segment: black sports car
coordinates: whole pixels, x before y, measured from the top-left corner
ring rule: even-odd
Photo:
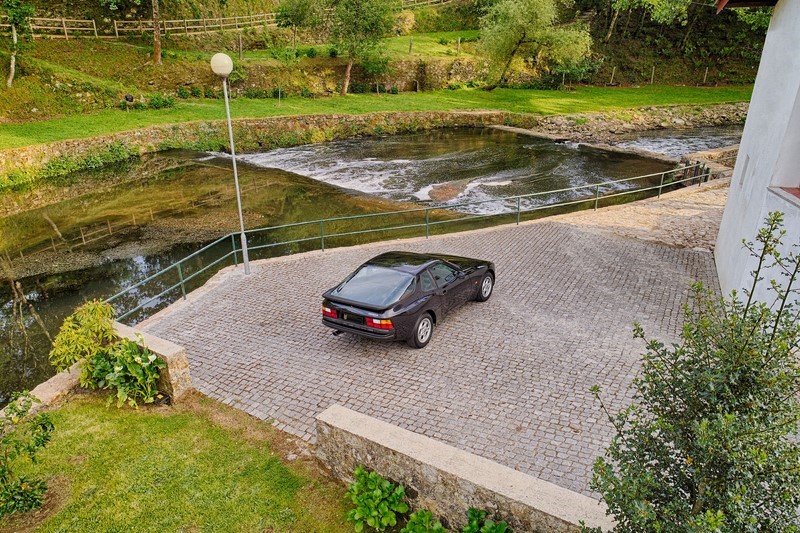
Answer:
[[[322,315],[323,324],[336,330],[334,334],[346,332],[381,340],[406,340],[412,347],[423,348],[430,341],[435,324],[450,311],[470,300],[485,301],[492,295],[495,279],[495,267],[492,262],[453,256],[434,254],[422,254],[395,251],[382,254],[363,264],[338,285],[323,294]]]

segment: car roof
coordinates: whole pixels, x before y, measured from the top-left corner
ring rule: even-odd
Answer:
[[[432,264],[442,260],[447,260],[445,256],[441,256],[434,254],[422,254],[410,252],[398,251],[392,251],[376,256],[365,263],[365,265],[379,266],[413,274],[417,274]]]

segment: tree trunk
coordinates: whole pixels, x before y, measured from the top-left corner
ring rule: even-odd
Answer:
[[[18,38],[17,36],[16,25],[12,24],[11,26],[12,34],[12,46],[10,59],[9,74],[7,80],[7,87],[11,88],[15,76],[16,62],[16,58]]]
[[[615,10],[607,33],[605,37],[603,42],[607,44],[609,42],[615,28],[619,15],[620,10]]]
[[[501,86],[505,84],[506,80],[505,80],[507,72],[508,71],[517,51],[518,51],[521,45],[525,42],[526,34],[524,31],[522,35],[511,52],[509,57],[499,78],[498,83]]]
[[[351,72],[353,64],[353,59],[354,58],[350,57],[347,64],[344,81],[341,92],[341,95],[344,96],[346,95],[348,90],[351,76]]]
[[[693,28],[697,21],[700,16],[701,11],[697,10],[693,18],[691,18],[689,23],[686,28],[685,32],[684,37],[681,44],[681,48],[684,52],[687,47],[689,38]]]
[[[154,29],[153,54],[152,61],[154,65],[162,65],[161,52],[161,33],[159,9],[159,4],[158,0],[152,0],[152,6]]]

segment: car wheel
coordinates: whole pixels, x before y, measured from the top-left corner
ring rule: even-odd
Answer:
[[[494,279],[493,275],[488,271],[483,277],[480,282],[478,294],[476,300],[480,302],[484,302],[488,300],[493,292],[494,283]]]
[[[417,348],[423,348],[428,344],[431,339],[434,327],[433,316],[429,313],[423,313],[417,320],[413,330],[412,337],[408,340],[408,344],[412,347]]]

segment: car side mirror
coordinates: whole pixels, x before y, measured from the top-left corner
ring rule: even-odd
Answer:
[[[457,274],[458,279],[463,279],[467,276],[466,275],[463,271],[459,271]]]

